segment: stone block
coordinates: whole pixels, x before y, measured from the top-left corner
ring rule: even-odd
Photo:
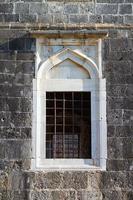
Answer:
[[[15,3],[15,13],[18,14],[24,14],[25,15],[26,13],[26,16],[29,12],[29,4],[27,3]]]
[[[11,115],[11,119],[10,123],[15,127],[31,127],[31,122],[32,120],[31,113],[22,113],[12,112]]]
[[[0,29],[0,38],[8,41],[8,39],[12,41],[14,37],[14,40],[17,38],[29,37],[29,32],[28,34],[26,30],[21,30],[23,29],[19,30],[21,29],[14,30],[16,29]]]
[[[70,23],[79,23],[77,24],[82,23],[87,23],[89,19],[88,20],[88,15],[70,15]]]
[[[125,76],[126,85],[127,84],[132,84],[133,82],[133,74],[129,74]]]
[[[68,189],[77,189],[75,190],[82,189],[87,189],[88,183],[87,172],[71,172],[67,171],[69,172],[65,172],[63,173],[63,177],[62,181],[63,179],[62,187]]]
[[[21,129],[19,128],[5,127],[1,127],[0,130],[0,138],[3,139],[11,139],[16,138],[21,136]]]
[[[37,16],[32,14],[21,14],[20,17],[20,22],[23,23],[33,23],[37,22]]]
[[[51,172],[43,173],[39,172],[41,173],[36,173],[35,183],[34,184],[34,188],[39,189],[57,189],[61,187],[62,187],[62,174],[59,172]]]
[[[15,71],[15,62],[13,61],[0,61],[0,67],[1,65],[0,69],[0,73],[10,73],[11,74],[10,77]],[[7,75],[8,77],[8,74]],[[4,76],[4,75],[3,74],[3,76]]]
[[[105,72],[109,73],[113,72],[112,73],[116,74],[117,77],[120,73],[121,77],[123,74],[130,74],[132,71],[132,63],[129,61],[108,61],[110,62],[106,62],[105,65]]]
[[[127,159],[133,159],[133,137],[129,138],[125,138],[123,141],[123,157]]]
[[[131,126],[130,125],[132,126],[133,122],[133,110],[124,110],[123,117],[123,125]]]
[[[132,5],[130,4],[121,4],[123,5],[119,5],[119,13],[123,15],[124,14],[132,14]]]
[[[125,96],[129,98],[132,98],[133,96],[133,89],[132,91],[133,84],[127,84],[127,86],[125,92]]]
[[[25,61],[27,62],[21,61],[17,61],[16,64],[15,74],[16,73],[31,74],[35,73],[34,72],[35,64],[34,62]]]
[[[21,98],[19,99],[20,103],[20,108],[21,112],[31,112],[32,110],[32,104],[31,99],[27,98]]]
[[[24,91],[23,96],[24,97],[33,98],[33,88],[32,90],[31,86],[25,86],[24,89],[23,93]]]
[[[116,126],[116,128],[115,132],[116,130],[115,135],[117,137],[131,137],[132,135],[132,133],[133,127],[129,125],[130,126],[125,126],[121,125],[123,126]]]
[[[126,197],[125,192],[123,192],[120,190],[113,191],[115,190],[111,191],[113,190],[104,190],[102,191],[103,197],[103,199],[106,200],[115,200],[113,199],[122,200],[126,200]]]
[[[63,12],[64,6],[64,2],[59,1],[61,2],[59,2],[58,0],[57,2],[53,2],[48,4],[48,13],[52,14],[50,15],[57,14],[61,14]]]
[[[126,15],[125,18],[125,23],[129,24],[133,24],[133,16],[132,15],[130,16]]]
[[[118,5],[116,4],[96,4],[96,12],[98,15],[105,14],[117,14],[118,10]]]
[[[6,153],[5,151],[6,157],[6,158],[10,160],[11,159],[30,159],[31,157],[31,141],[29,140],[7,140],[6,142],[5,140],[6,149]]]
[[[19,22],[19,14],[5,14],[4,17],[4,21],[7,22]]]
[[[119,160],[114,159],[116,160],[114,160],[110,159],[112,160],[107,160],[107,170],[110,171],[129,171],[132,164],[133,163],[129,160],[127,159]]]
[[[0,111],[6,111],[6,98],[0,98]]]
[[[111,191],[119,191],[126,190],[128,187],[128,182],[127,173],[125,172],[120,172],[116,171],[118,172],[103,172],[102,174],[101,185],[102,183],[103,190],[108,190],[108,192]]]
[[[121,97],[125,97],[126,95],[127,92],[128,94],[127,90],[127,86],[125,85],[116,84],[118,85],[109,84],[111,85],[107,85],[107,96],[112,97],[119,97],[117,98]]]
[[[107,128],[107,136],[110,137],[115,137],[116,133],[116,126],[112,125],[108,125]]]
[[[10,60],[15,60],[16,58],[16,53],[11,51],[0,51],[0,61],[2,61],[7,60],[5,61],[9,60],[12,61]]]
[[[62,190],[58,191],[52,191],[51,194],[51,199],[54,200],[58,200],[56,199],[61,200],[75,200],[76,198],[76,192],[71,190],[72,191],[65,191]]]
[[[33,51],[33,53],[36,49],[36,40],[33,38],[26,38],[25,41],[25,45],[26,51]]]
[[[63,21],[63,17],[59,14],[57,12],[54,16],[50,14],[38,15],[38,21],[36,22],[48,24],[53,24],[53,18],[55,18],[54,21],[55,19],[55,23],[59,23],[59,21]]]
[[[88,175],[88,184],[87,191],[91,193],[91,192],[94,193],[100,192],[101,188],[101,174],[102,176],[101,172],[96,171],[94,172],[90,172],[92,171],[88,172],[87,177]]]
[[[69,16],[67,15],[63,15],[56,13],[57,14],[53,15],[53,24],[60,23],[68,23],[69,21]]]
[[[89,22],[92,23],[101,23],[102,21],[102,17],[99,15],[89,15]]]
[[[19,98],[6,98],[5,100],[6,106],[6,110],[9,111],[20,111],[20,107]]]
[[[9,48],[9,44],[7,39],[4,39],[0,38],[0,50],[7,51]]]
[[[43,15],[47,13],[48,12],[48,8],[47,3],[31,3],[30,6],[30,14],[32,15],[36,14],[39,15]]]
[[[32,128],[21,128],[21,138],[26,139],[31,139],[32,132]]]
[[[113,70],[108,72],[108,71],[107,69],[104,73],[104,77],[106,78],[107,82],[107,84],[114,84],[113,88],[114,87],[115,89],[115,85],[120,84],[126,84],[126,79],[127,81],[126,77],[126,74],[122,73],[124,74],[120,73],[116,73],[114,69],[114,72]]]
[[[111,109],[113,110],[108,110],[107,113],[107,121],[109,125],[122,125],[123,120],[122,116],[123,118],[122,111],[121,109]]]
[[[128,51],[132,50],[133,44],[133,39],[123,38],[119,38],[121,39],[110,39],[110,50],[113,51]]]
[[[30,200],[51,200],[52,199],[51,194],[51,192],[49,191],[31,191],[30,194]]]
[[[1,141],[0,139],[0,160],[5,159],[6,153],[6,149],[5,144],[2,139]]]
[[[18,38],[16,39],[10,40],[9,43],[9,49],[12,50],[25,50],[25,38]]]
[[[130,171],[127,172],[128,188],[130,192],[131,191],[133,190],[133,174],[132,170]]]
[[[11,3],[0,3],[0,13],[12,13],[13,11],[13,4]]]
[[[15,79],[14,77],[13,84],[16,85],[24,85],[27,86],[25,85],[30,86],[32,87],[32,85],[33,75],[31,74],[24,74],[20,72],[19,72],[15,74]]]
[[[5,190],[7,190],[8,186],[8,173],[4,172],[1,172],[0,175],[0,191]]]
[[[114,98],[112,97],[108,99],[108,101],[107,105],[108,109],[132,109],[133,107],[133,100],[128,98]]]
[[[111,23],[118,24],[123,23],[123,16],[119,16],[109,15],[103,15],[103,23]]]
[[[79,8],[78,4],[65,4],[64,9],[64,13],[67,14],[78,14],[79,12]]]
[[[0,126],[8,126],[10,121],[10,113],[6,112],[2,111],[4,112],[0,112]]]
[[[108,150],[108,159],[123,159],[123,139],[121,138],[108,138],[108,144],[107,142]]]
[[[35,54],[33,52],[25,51],[23,52],[17,52],[16,58],[17,60],[21,60],[24,61],[22,60],[30,61],[34,61],[35,59]],[[0,53],[0,60],[2,56]]]
[[[79,192],[78,190],[78,192],[77,197],[78,195],[77,200],[102,200],[103,198],[103,196],[101,192],[99,191],[100,192],[94,191],[96,192],[84,191],[85,190]]]
[[[23,183],[24,185],[24,179],[23,181],[24,178],[22,172],[18,170],[12,170],[14,171],[10,172],[8,180],[8,189],[14,191],[22,191],[24,187]]]
[[[89,2],[85,2],[80,4],[79,5],[79,10],[80,14],[94,14],[95,8],[95,7],[94,3]]]
[[[98,4],[99,3],[124,3],[126,1],[122,0],[96,0]]]

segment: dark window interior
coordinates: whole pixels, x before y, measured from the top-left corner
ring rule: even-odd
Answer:
[[[46,92],[46,158],[91,158],[91,93],[89,92]]]

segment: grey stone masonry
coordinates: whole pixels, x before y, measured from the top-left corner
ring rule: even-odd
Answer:
[[[0,0],[0,200],[115,200],[133,200],[133,0]],[[87,32],[88,30],[103,31],[108,32],[108,37],[102,40],[102,60],[103,74],[106,79],[107,99],[107,153],[107,167],[106,171],[69,170],[65,171],[61,170],[53,171],[31,171],[32,145],[33,85],[33,79],[35,76],[35,62],[36,42],[30,33],[33,30],[57,30],[82,31]]]
[[[69,1],[63,0],[58,1],[46,0],[47,1],[41,0],[26,0],[22,1],[18,0],[2,0],[0,3],[0,22],[11,22],[34,23],[46,23],[48,24],[63,23],[63,19],[65,23],[101,23],[124,24],[125,22],[132,25],[133,21],[132,19],[133,13],[133,4],[132,0],[77,0],[79,1],[71,0],[67,0]],[[105,17],[106,14],[106,19]]]

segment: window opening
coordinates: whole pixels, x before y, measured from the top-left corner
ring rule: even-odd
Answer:
[[[91,158],[91,93],[89,92],[46,92],[46,158]]]

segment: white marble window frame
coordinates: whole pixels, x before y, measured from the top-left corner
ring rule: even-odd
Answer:
[[[67,169],[99,169],[104,170],[106,169],[107,149],[107,135],[106,112],[106,80],[102,78],[102,72],[101,57],[99,59],[100,62],[98,68],[97,66],[94,61],[93,61],[85,55],[75,52],[70,49],[65,49],[41,63],[41,65],[37,67],[36,77],[33,82],[33,127],[32,131],[33,141],[33,150],[32,169],[42,170]],[[46,148],[45,144],[46,138],[46,100],[46,91],[83,91],[87,91],[91,92],[91,131],[92,159],[46,159]],[[79,64],[89,72],[91,79],[68,79],[70,80],[62,79],[47,79],[46,73],[53,67],[68,58],[75,62]],[[99,39],[99,45],[101,45],[101,41]],[[99,57],[101,55],[99,52]]]

